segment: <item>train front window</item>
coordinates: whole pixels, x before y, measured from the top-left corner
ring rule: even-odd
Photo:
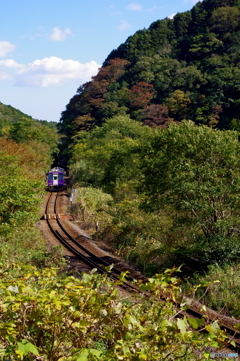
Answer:
[[[54,174],[50,173],[48,175],[48,180],[51,181],[53,180],[53,175]]]
[[[63,174],[61,173],[59,173],[59,180],[62,181],[63,179]]]
[[[56,180],[58,179],[58,176],[56,175],[54,175],[53,179]]]

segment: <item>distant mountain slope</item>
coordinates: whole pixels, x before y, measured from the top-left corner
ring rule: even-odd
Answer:
[[[26,114],[15,108],[10,105],[6,105],[0,102],[0,119],[4,118],[4,119],[8,121],[15,122],[20,119],[23,118],[33,119],[32,116]],[[56,126],[56,122],[52,121],[49,122],[45,120],[41,120],[35,119],[34,120],[43,124],[51,128],[53,128]]]
[[[57,131],[56,122],[48,122],[44,120],[37,120],[15,108],[10,105],[6,105],[0,102],[0,137],[4,137],[8,139],[11,139],[18,143],[29,144],[32,142],[32,147],[41,147],[40,144],[44,144],[45,148],[49,150],[49,156],[53,153],[58,153],[57,147],[58,137]]]
[[[60,132],[67,136],[66,142],[79,131],[89,129],[97,125],[101,125],[106,119],[118,115],[128,114],[133,118],[151,126],[158,126],[165,127],[169,122],[174,121],[180,122],[184,119],[190,119],[199,124],[205,124],[223,129],[240,129],[240,0],[205,0],[196,4],[191,11],[176,14],[173,19],[156,20],[148,29],[139,30],[116,49],[110,53],[99,72],[91,81],[79,87],[76,94],[70,101],[62,115],[59,126]]]
[[[0,102],[0,119],[4,118],[9,121],[18,121],[16,120],[22,117],[28,118],[32,119],[32,117],[11,106],[12,105],[6,105]]]
[[[56,122],[48,122],[44,120],[40,120],[34,119],[29,115],[26,114],[15,108],[10,105],[6,105],[0,102],[0,136],[5,135],[7,134],[11,126],[19,121],[23,119],[28,119],[33,121],[33,122],[41,124],[54,129],[56,128]]]

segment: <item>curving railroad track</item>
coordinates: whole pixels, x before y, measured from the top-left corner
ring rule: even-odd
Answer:
[[[66,193],[62,192],[50,192],[45,209],[45,219],[51,232],[58,241],[77,258],[79,263],[78,266],[81,270],[88,271],[95,269],[100,273],[107,274],[115,281],[121,281],[123,288],[124,288],[130,291],[141,293],[137,286],[131,283],[136,277],[139,278],[139,274],[131,275],[125,277],[126,281],[122,281],[121,280],[120,276],[123,271],[127,271],[128,268],[123,269],[123,266],[119,267],[116,266],[120,261],[97,249],[90,238],[82,235],[76,235],[76,233],[69,223],[63,217],[58,211],[59,205],[61,198]]]
[[[138,272],[131,270],[129,266],[121,262],[117,259],[109,255],[95,246],[90,238],[84,235],[79,234],[72,225],[61,212],[62,203],[64,196],[66,200],[67,194],[64,191],[60,192],[50,192],[46,203],[44,219],[46,220],[48,227],[54,238],[68,250],[70,256],[75,257],[78,261],[78,270],[88,272],[93,269],[97,269],[97,271],[103,274],[107,274],[115,281],[121,281],[121,287],[129,291],[143,294],[133,282],[134,280],[141,279],[142,282],[146,282],[147,278]],[[209,323],[217,320],[220,326],[225,329],[229,336],[229,341],[235,340],[236,346],[228,346],[233,352],[240,353],[240,333],[236,330],[235,325],[240,324],[240,321],[220,314],[206,307],[203,309],[203,305],[197,301],[192,300],[189,308],[185,311],[181,311],[179,305],[176,303],[177,313],[177,317],[183,317],[185,314],[188,317],[200,318],[204,317]],[[129,275],[125,277],[125,281],[122,281],[120,275],[123,271],[129,271]],[[144,295],[150,296],[145,293]],[[240,361],[240,356],[238,358]]]

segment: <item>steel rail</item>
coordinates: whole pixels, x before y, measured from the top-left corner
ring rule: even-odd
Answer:
[[[72,242],[76,244],[77,246],[94,259],[100,263],[104,264],[105,267],[112,266],[111,271],[119,275],[123,272],[105,260],[98,256],[93,253],[83,246],[82,246],[80,242],[79,242],[73,237],[69,234],[69,233],[64,227],[60,221],[58,214],[56,214],[56,221],[57,221],[59,226],[62,230]],[[131,277],[129,276],[125,276],[126,280],[133,282],[135,280]],[[85,238],[84,235],[83,237]]]
[[[103,267],[99,265],[89,258],[85,256],[75,248],[69,244],[69,242],[56,230],[52,226],[49,219],[46,217],[47,222],[49,227],[51,231],[55,236],[63,245],[80,259],[82,260],[91,267],[96,269],[102,274],[107,274],[114,280],[121,283],[120,286],[126,289],[130,289],[132,291],[137,292],[145,296],[151,296],[151,294],[140,291],[136,286],[132,286],[127,282],[120,280],[118,276],[114,275],[111,271],[114,270],[118,275],[123,273],[114,266],[109,272]],[[102,263],[106,266],[112,266],[111,264],[97,256],[93,253],[84,247],[73,237],[69,233],[64,227],[60,221],[57,211],[57,204],[58,194],[57,194],[54,205],[54,212],[57,218],[53,221],[57,221],[58,225],[61,229],[72,242],[78,247],[86,253],[92,258]],[[220,320],[219,326],[223,329],[225,329],[227,333],[231,335],[229,339],[231,342],[233,339],[237,346],[230,345],[230,344],[226,347],[239,353],[240,349],[240,332],[232,327],[230,327]],[[179,311],[175,317],[184,317],[185,314],[198,318],[202,318],[206,315],[206,311],[200,312],[199,310],[193,309],[190,307],[184,311]],[[226,317],[212,310],[207,308],[207,309],[216,314],[214,317],[208,315],[207,317],[210,322],[217,321],[224,317],[231,320],[229,321],[235,321],[227,316]],[[47,203],[46,210],[47,214],[47,207],[49,206],[52,195],[50,195]],[[161,295],[161,300],[165,300],[165,297]],[[175,302],[176,308],[181,306]],[[129,282],[134,278],[128,277]],[[91,238],[86,237],[87,240]]]
[[[80,259],[85,263],[91,267],[96,269],[102,274],[108,274],[114,281],[121,282],[121,286],[130,290],[138,293],[143,294],[137,287],[130,284],[126,281],[131,281],[134,279],[129,277],[125,276],[126,282],[118,277],[122,272],[104,260],[88,250],[84,247],[73,237],[69,233],[64,227],[61,223],[57,211],[57,206],[58,192],[54,204],[54,212],[56,216],[54,220],[68,238],[71,241],[79,248],[90,256],[92,259],[89,258],[84,255],[78,250],[72,246],[66,238],[60,234],[58,230],[55,230],[51,224],[51,220],[47,216],[45,217],[49,228],[56,238],[70,251],[79,259]],[[46,207],[46,216],[47,214],[47,210],[50,203],[50,199],[53,197],[50,194]],[[105,265],[103,267],[94,261],[96,261]],[[110,271],[106,271],[105,267],[110,267]],[[113,273],[117,273],[117,276]]]

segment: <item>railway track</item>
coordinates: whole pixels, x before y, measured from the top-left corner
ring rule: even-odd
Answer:
[[[143,282],[147,281],[146,277],[142,275],[139,277],[139,273],[127,275],[123,281],[119,275],[125,270],[121,267],[117,267],[119,261],[109,256],[99,256],[93,251],[88,249],[91,242],[91,239],[85,236],[76,236],[74,232],[64,219],[62,215],[58,210],[61,196],[67,195],[63,192],[50,192],[46,205],[44,217],[50,230],[56,239],[76,257],[82,266],[80,269],[87,272],[95,268],[98,272],[109,275],[113,281],[119,282],[124,289],[131,292],[135,292],[149,296],[149,294],[141,292],[137,286],[131,282],[140,277]],[[240,321],[220,314],[204,306],[200,303],[198,301],[192,300],[190,307],[186,311],[181,311],[179,304],[175,303],[176,307],[178,310],[177,317],[184,317],[203,318],[209,322],[218,321],[221,328],[225,329],[225,330],[229,336],[229,344],[228,348],[234,352],[240,354],[240,333],[235,328],[236,324],[240,324]],[[237,345],[235,346],[230,345],[230,341],[234,341]],[[162,300],[164,300],[164,296],[162,296]],[[240,356],[238,358],[240,361]]]
[[[86,270],[97,269],[98,272],[102,274],[107,274],[115,281],[120,281],[122,287],[130,291],[142,293],[137,286],[131,283],[135,279],[131,276],[125,276],[125,280],[123,281],[120,276],[122,274],[122,270],[118,268],[114,265],[115,260],[112,258],[112,263],[104,259],[106,257],[100,257],[90,250],[80,242],[81,240],[88,243],[91,241],[89,237],[82,236],[80,240],[75,238],[71,233],[71,230],[65,225],[63,220],[61,220],[61,214],[57,212],[59,198],[59,194],[65,194],[62,192],[51,192],[48,199],[46,206],[44,219],[47,221],[48,226],[52,233],[59,242],[65,247],[85,266]]]

